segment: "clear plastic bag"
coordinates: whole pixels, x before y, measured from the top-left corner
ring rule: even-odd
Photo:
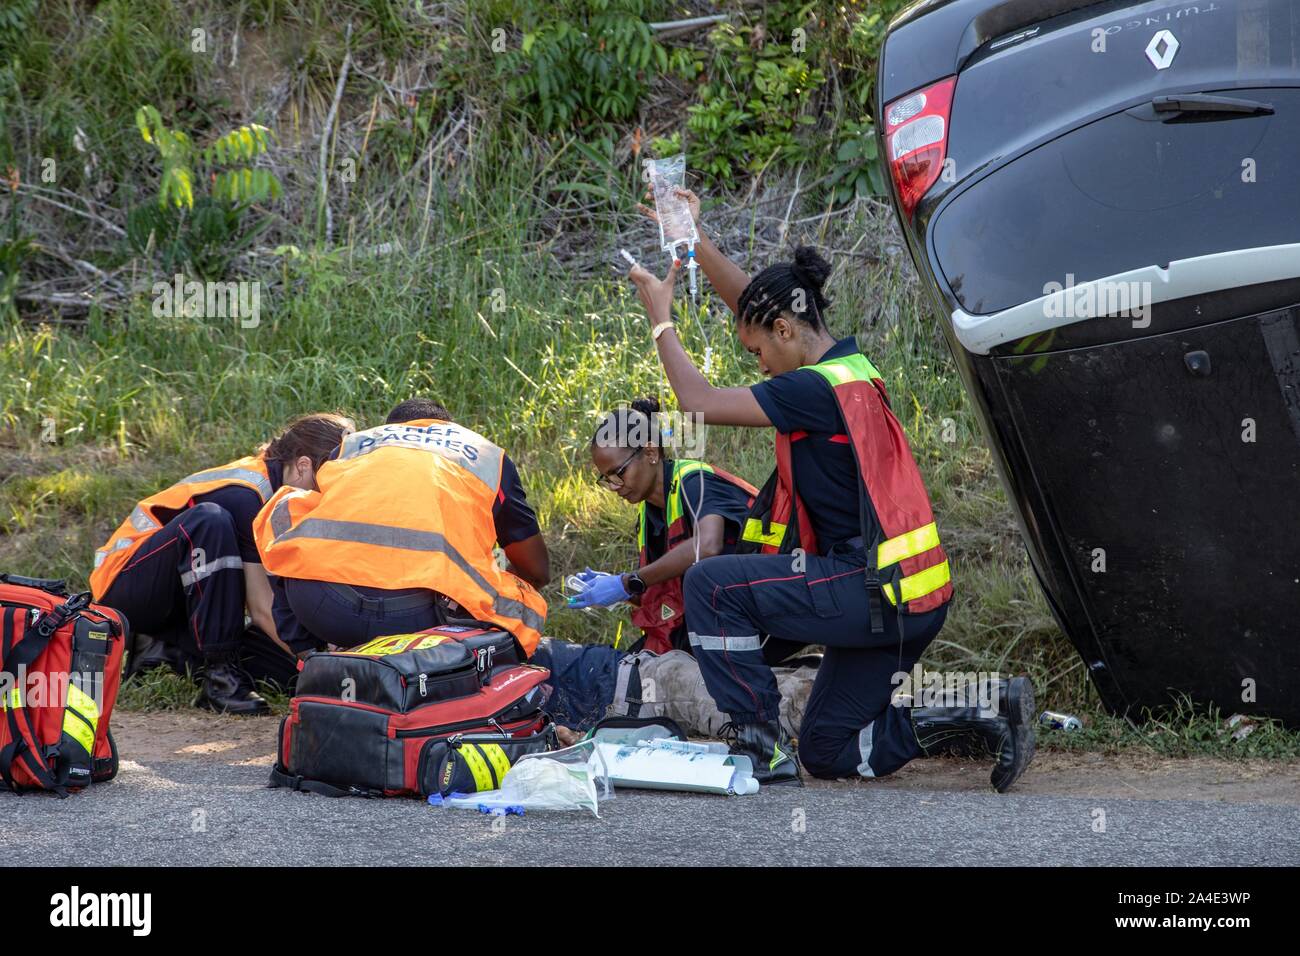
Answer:
[[[516,812],[532,810],[588,810],[598,817],[599,803],[612,798],[614,791],[604,759],[593,741],[587,740],[565,749],[522,757],[505,775],[500,789],[467,795],[446,797],[438,801],[441,805],[463,809],[479,809],[485,812]]]
[[[662,250],[672,253],[679,245],[693,246],[698,240],[698,233],[687,202],[676,194],[676,190],[684,188],[686,162],[685,153],[670,158],[657,160],[651,159],[642,160],[645,174],[653,193],[660,232]]]

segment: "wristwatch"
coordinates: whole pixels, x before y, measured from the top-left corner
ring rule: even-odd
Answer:
[[[674,322],[671,320],[666,320],[654,326],[652,330],[652,338],[655,342],[663,333],[669,329],[674,328]]]
[[[634,572],[625,576],[624,586],[630,596],[640,596],[644,594],[647,588],[646,584],[640,577],[638,573]]]

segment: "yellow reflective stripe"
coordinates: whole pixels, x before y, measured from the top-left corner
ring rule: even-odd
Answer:
[[[786,525],[775,522],[770,523],[770,533],[764,535],[762,519],[757,518],[749,518],[746,522],[742,536],[744,540],[779,547],[786,533]]]
[[[865,355],[855,354],[831,359],[815,365],[803,366],[819,373],[833,386],[860,380],[869,381],[881,377],[878,371]]]
[[[93,699],[73,684],[69,683],[62,728],[63,732],[73,738],[86,750],[87,754],[92,754],[99,716],[99,710]]]
[[[855,379],[852,370],[842,363],[832,361],[830,362],[822,363],[818,366],[818,370],[826,377],[834,379],[836,384],[843,384]]]
[[[492,776],[486,760],[477,747],[473,745],[462,745],[457,751],[471,772],[475,782],[475,792],[481,792],[495,789],[492,785]]]
[[[886,540],[878,546],[877,566],[882,569],[908,557],[923,553],[938,546],[940,542],[935,521],[927,525]]]
[[[496,744],[477,745],[495,771],[497,787],[499,787],[506,774],[510,769],[510,760],[501,746]]]
[[[684,493],[683,480],[685,476],[698,471],[713,472],[712,467],[703,462],[692,460],[684,459],[675,462],[671,484],[673,493],[667,496],[666,507],[666,521],[669,526],[681,517],[683,510],[682,494]],[[697,497],[700,492],[696,489]]]
[[[900,583],[904,603],[915,600],[942,587],[950,581],[949,561],[944,561],[902,579]],[[882,590],[892,605],[898,603],[894,596],[892,584],[884,583]]]
[[[646,502],[642,501],[639,505],[637,538],[638,546],[638,551],[644,550],[646,546],[647,527],[646,529],[647,515],[646,511],[647,507]]]
[[[23,704],[21,694],[18,687],[12,687],[8,693],[6,703],[8,709],[16,710],[21,708]]]

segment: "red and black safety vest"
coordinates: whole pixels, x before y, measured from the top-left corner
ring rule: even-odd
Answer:
[[[692,473],[701,472],[712,474],[745,491],[751,503],[758,490],[738,477],[700,461],[684,459],[673,461],[671,477],[665,489],[665,507],[666,541],[662,544],[649,540],[647,503],[643,501],[639,506],[638,528],[639,567],[644,567],[693,535],[694,530],[687,525],[688,506],[685,499],[687,494],[683,479]],[[688,643],[683,639],[674,641],[674,633],[684,626],[684,603],[681,577],[676,577],[647,588],[631,616],[631,621],[641,629],[644,637],[642,648],[660,655]],[[699,491],[692,486],[689,493],[698,496]]]
[[[942,548],[927,491],[899,422],[892,413],[880,374],[864,355],[857,353],[806,366],[825,378],[836,399],[848,435],[837,437],[851,445],[862,481],[863,505],[872,509],[879,529],[869,541],[864,512],[863,537],[869,560],[869,579],[876,579],[885,598],[905,613],[925,613],[950,601],[953,591],[948,560]],[[791,452],[793,442],[807,438],[804,432],[776,435],[776,471],[760,495],[744,529],[743,540],[765,553],[788,553],[798,546],[813,554],[821,554],[804,504],[794,485]]]

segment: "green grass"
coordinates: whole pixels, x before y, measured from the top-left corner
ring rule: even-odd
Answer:
[[[1197,757],[1291,760],[1300,759],[1300,732],[1289,730],[1275,720],[1249,718],[1235,723],[1215,710],[1207,712],[1190,707],[1185,700],[1174,703],[1166,712],[1145,714],[1140,722],[1131,722],[1101,713],[1088,716],[1082,730],[1068,731],[1039,727],[1037,740],[1039,749],[1061,752],[1099,752],[1109,754],[1142,752],[1166,758]]]
[[[159,667],[132,676],[121,685],[116,707],[126,711],[149,712],[187,710],[195,706],[201,692],[200,683],[189,673],[178,675],[165,668]],[[272,715],[281,716],[288,712],[288,697],[284,692],[265,683],[259,683],[256,690],[270,704]]]
[[[646,319],[622,280],[574,281],[521,245],[528,226],[503,205],[476,211],[475,227],[497,245],[490,261],[477,247],[451,239],[409,259],[327,262],[306,257],[286,264],[279,287],[264,292],[261,326],[153,318],[145,302],[125,321],[95,319],[82,333],[9,323],[0,344],[0,418],[22,446],[26,464],[0,481],[0,510],[10,534],[30,544],[42,529],[58,529],[67,546],[42,545],[40,569],[84,582],[88,555],[139,498],[187,471],[246,453],[294,414],[314,409],[342,409],[374,425],[398,399],[428,393],[444,401],[459,419],[503,444],[518,462],[561,572],[584,566],[621,566],[633,561],[632,511],[594,485],[585,449],[599,414],[625,399],[661,392],[660,370],[648,343]],[[932,334],[908,338],[896,331],[863,336],[890,386],[942,514],[968,514],[969,527],[944,522],[969,615],[954,615],[954,646],[985,646],[984,632],[1011,629],[1029,646],[1053,641],[1055,634],[1022,566],[1008,572],[1019,545],[954,373]],[[686,317],[684,339],[698,358],[711,343],[717,384],[752,383],[758,374],[727,325],[715,318]],[[708,434],[706,456],[760,485],[771,468],[771,435],[753,430],[714,428]],[[871,296],[913,294],[903,284],[892,290],[854,290],[846,277],[835,315],[837,332],[851,333]],[[594,617],[557,610],[547,630],[572,639],[599,640]],[[990,582],[1020,603],[989,610],[970,602]],[[53,449],[32,441],[49,418],[63,442]],[[956,442],[941,440],[943,419],[956,420]],[[492,312],[492,289],[505,289],[505,311]],[[917,324],[916,304],[899,303]]]

